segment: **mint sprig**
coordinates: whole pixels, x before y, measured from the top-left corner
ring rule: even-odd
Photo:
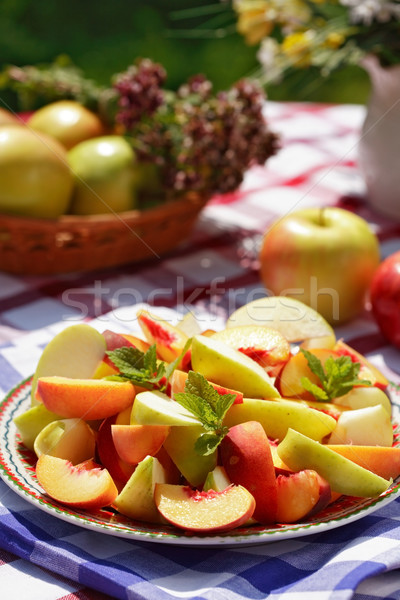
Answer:
[[[359,378],[359,374],[361,366],[360,362],[353,362],[349,356],[344,355],[337,358],[328,357],[323,366],[317,356],[302,348],[301,351],[307,360],[308,365],[312,373],[316,375],[319,381],[319,385],[311,382],[309,378],[304,376],[301,379],[302,386],[314,396],[317,401],[331,401],[346,394],[355,386],[363,385],[370,386],[371,381]]]
[[[172,363],[166,363],[157,359],[156,344],[151,345],[148,350],[144,352],[133,346],[124,346],[111,351],[107,351],[106,353],[115,367],[121,372],[117,375],[110,376],[106,378],[118,381],[128,381],[143,388],[165,390],[167,384],[173,372],[177,367],[190,346],[191,338],[186,343],[180,355]]]
[[[199,373],[190,370],[185,385],[185,392],[180,392],[175,394],[175,400],[199,419],[206,431],[200,435],[195,444],[195,450],[199,455],[206,456],[214,452],[222,440],[228,432],[229,428],[223,425],[223,420],[228,410],[235,400],[235,394],[221,394],[215,390],[213,386]]]

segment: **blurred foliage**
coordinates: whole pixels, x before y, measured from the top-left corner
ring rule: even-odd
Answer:
[[[65,54],[90,78],[101,84],[108,84],[112,75],[122,71],[138,57],[148,57],[163,64],[168,73],[167,86],[174,90],[192,74],[203,73],[212,81],[216,89],[225,89],[241,77],[256,74],[258,67],[255,48],[247,46],[235,30],[235,19],[227,1],[221,3],[211,0],[149,0],[143,1],[113,0],[109,2],[89,0],[0,0],[0,45],[1,67],[11,64],[22,65],[52,62],[58,55]],[[368,91],[368,79],[361,69],[345,69],[326,82],[309,70],[296,73],[296,77],[278,85],[271,86],[267,91],[270,99],[333,102],[364,102]],[[2,92],[1,97],[14,108],[15,98]]]

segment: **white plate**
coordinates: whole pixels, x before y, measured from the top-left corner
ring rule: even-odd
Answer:
[[[300,523],[270,527],[260,526],[242,527],[224,534],[203,536],[186,533],[174,528],[156,525],[152,526],[130,520],[110,510],[101,510],[95,513],[73,510],[64,507],[43,494],[37,482],[33,467],[35,463],[35,456],[25,448],[19,440],[13,418],[30,407],[30,379],[23,381],[10,392],[0,405],[0,476],[10,488],[40,509],[55,517],[87,529],[133,540],[191,546],[220,546],[253,545],[324,532],[357,520],[381,508],[396,498],[400,492],[400,477],[393,486],[376,499],[365,499],[342,497],[317,516],[318,520],[311,520]],[[399,423],[400,408],[399,403],[393,400],[394,423]]]

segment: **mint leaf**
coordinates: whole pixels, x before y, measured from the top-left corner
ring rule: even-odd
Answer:
[[[180,393],[175,394],[175,400],[199,419],[206,432],[200,435],[195,445],[196,451],[203,456],[213,452],[229,430],[223,424],[223,420],[228,410],[235,400],[235,394],[220,394],[214,388],[200,373],[189,371],[187,379],[185,383],[185,391]]]
[[[301,383],[304,389],[312,394],[317,400],[321,401],[325,401],[329,400],[327,393],[320,387],[313,383],[312,383],[308,377],[302,377],[301,379]]]
[[[355,386],[371,386],[371,381],[358,378],[361,366],[360,362],[353,362],[350,356],[344,355],[340,356],[336,359],[332,356],[328,357],[323,366],[321,362],[317,357],[307,350],[300,349],[306,358],[310,369],[319,380],[320,385],[313,384],[306,376],[301,379],[302,386],[313,395],[318,400],[327,401],[331,401],[346,394]]]
[[[217,448],[219,444],[222,440],[225,434],[203,433],[198,438],[195,443],[195,450],[199,455],[203,456],[207,456],[213,453]]]
[[[129,381],[141,387],[149,389],[162,389],[161,381],[164,380],[166,371],[165,364],[157,359],[156,346],[153,344],[145,353],[134,346],[124,346],[111,351],[106,351],[111,361],[120,372],[118,375],[114,375],[106,378],[121,381]]]
[[[304,349],[300,349],[303,354],[307,360],[309,368],[319,379],[321,383],[325,381],[325,374],[323,366],[320,360],[315,355],[308,351]]]

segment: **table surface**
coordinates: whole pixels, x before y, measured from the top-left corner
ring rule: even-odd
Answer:
[[[263,231],[276,218],[301,207],[338,205],[364,216],[380,239],[382,258],[400,248],[400,224],[372,212],[366,203],[364,183],[357,167],[357,142],[365,108],[354,105],[328,105],[268,102],[266,115],[272,129],[281,135],[281,150],[265,166],[251,169],[238,192],[212,199],[205,209],[188,242],[164,258],[102,272],[69,274],[52,277],[20,277],[0,272],[0,392],[2,396],[23,378],[31,375],[44,346],[57,331],[74,322],[95,320],[106,328],[111,319],[115,326],[118,310],[142,302],[170,308],[182,313],[192,310],[212,316],[218,328],[231,311],[251,298],[264,293],[258,274],[257,252]],[[247,548],[227,549],[190,549],[117,539],[68,525],[57,528],[58,520],[31,506],[0,482],[0,590],[7,599],[29,600],[131,598],[160,600],[170,598],[210,599],[283,598],[287,600],[400,598],[400,503],[396,500],[377,513],[329,532]],[[395,382],[399,382],[400,353],[382,339],[367,308],[357,319],[337,329],[336,333],[364,353]],[[130,325],[121,321],[121,331]]]

